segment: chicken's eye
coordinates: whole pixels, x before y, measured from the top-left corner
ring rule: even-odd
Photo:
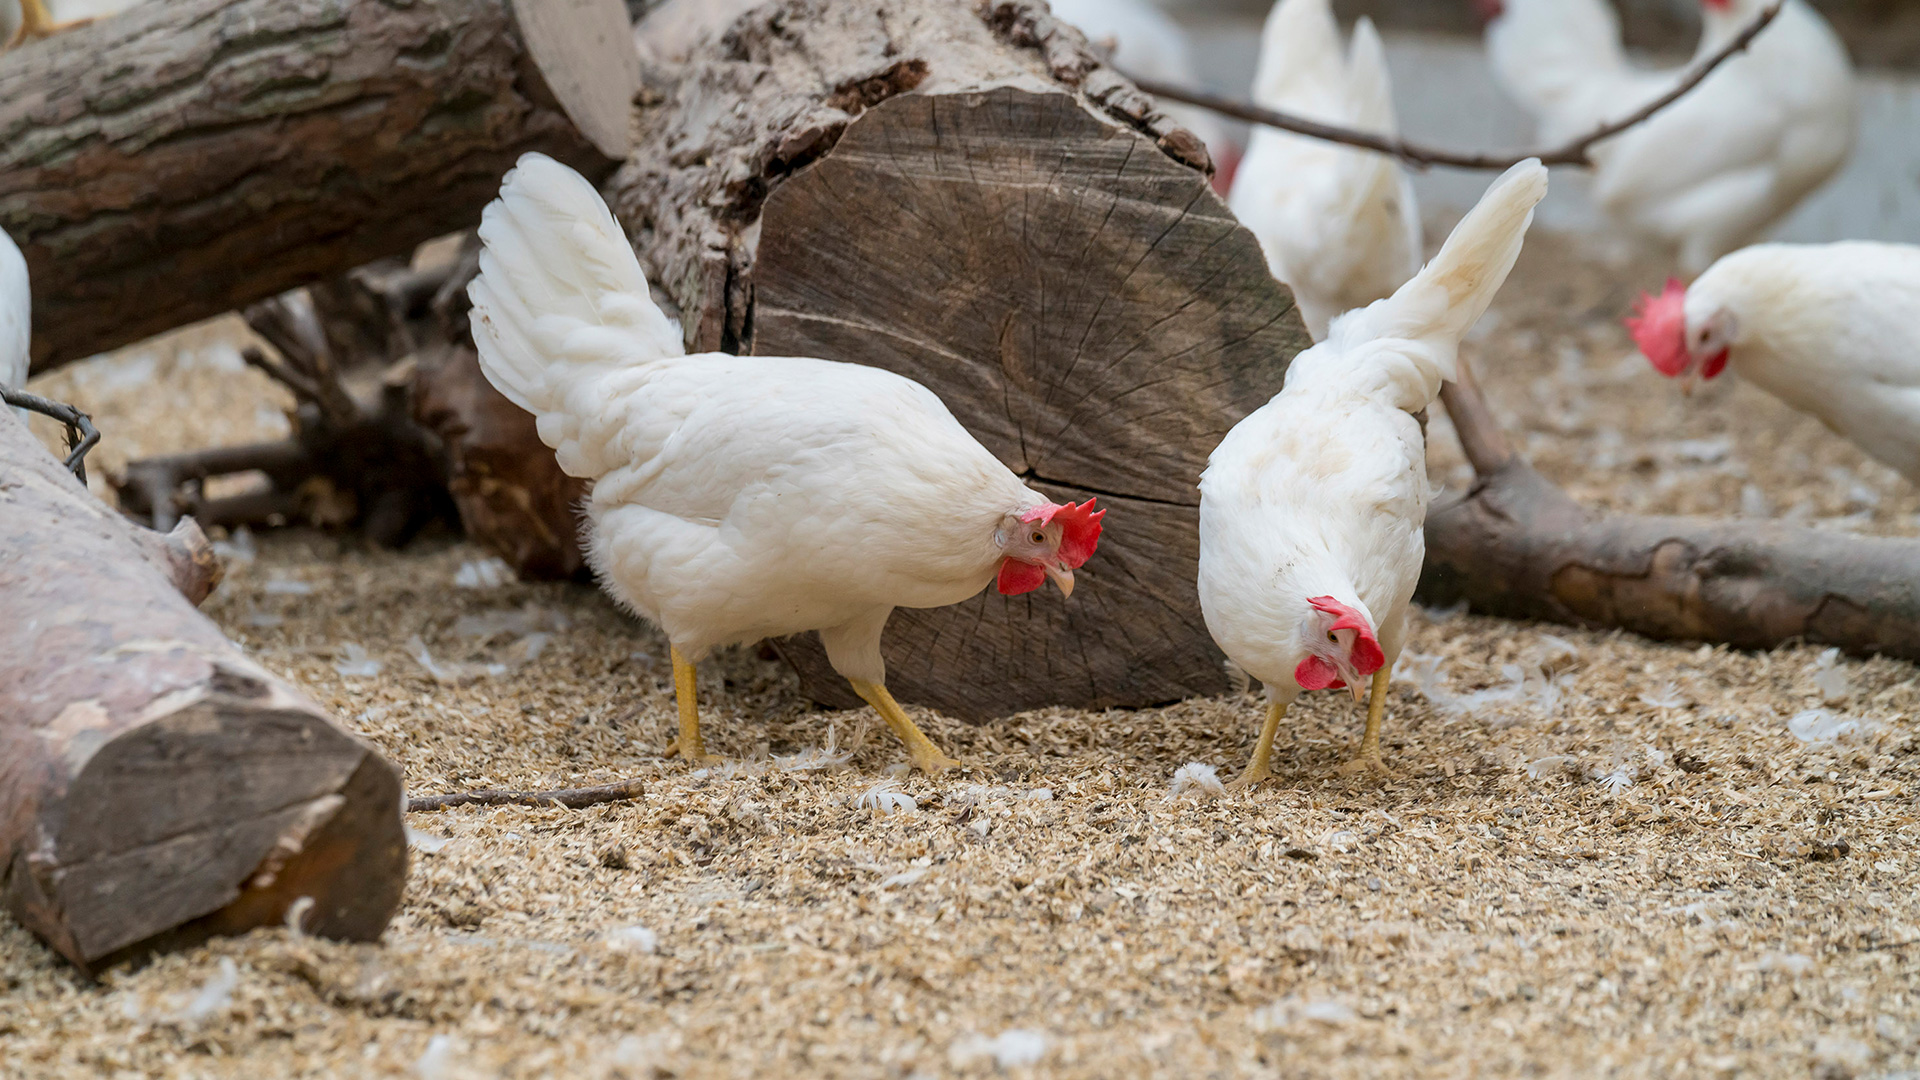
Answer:
[[[1036,545],[1044,543],[1045,539],[1044,533],[1037,531],[1030,534],[1030,541]]]
[[[1337,634],[1330,631],[1327,636],[1329,641],[1337,643],[1338,641]]]

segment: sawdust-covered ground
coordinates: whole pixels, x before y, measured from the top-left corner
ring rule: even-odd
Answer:
[[[296,531],[235,541],[236,563],[206,611],[400,764],[414,793],[649,779],[644,801],[589,810],[470,809],[413,816],[415,865],[404,908],[380,945],[345,946],[274,931],[216,943],[87,984],[12,922],[0,921],[0,1074],[11,1076],[354,1077],[936,1076],[956,1072],[1059,1076],[1920,1076],[1920,913],[1914,668],[1902,662],[1835,660],[1810,647],[1751,655],[1439,612],[1421,623],[1396,684],[1386,741],[1393,780],[1338,778],[1362,716],[1344,697],[1312,694],[1289,715],[1273,782],[1249,796],[1172,795],[1173,773],[1190,761],[1238,771],[1260,716],[1251,694],[1128,713],[1038,712],[975,728],[912,710],[969,772],[884,786],[902,755],[877,722],[808,710],[782,667],[745,649],[704,667],[701,686],[710,744],[738,764],[702,774],[660,759],[673,707],[662,640],[583,586],[456,587],[481,553],[458,542],[426,540],[399,555]],[[1483,380],[1533,461],[1587,502],[1633,510],[1793,516],[1837,528],[1912,535],[1920,497],[1895,475],[1750,387],[1722,386],[1687,403],[1634,359],[1616,320],[1656,268],[1596,263],[1566,241],[1538,237],[1472,349]],[[96,472],[131,456],[276,433],[278,399],[210,329],[39,381],[36,389],[92,407],[107,435]],[[1446,423],[1435,420],[1434,476],[1458,489],[1464,477]]]

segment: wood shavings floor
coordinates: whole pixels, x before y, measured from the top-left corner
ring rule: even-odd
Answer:
[[[656,756],[671,734],[672,701],[663,642],[583,586],[454,587],[476,549],[429,539],[398,555],[294,530],[259,538],[206,610],[269,665],[294,679],[402,766],[412,792],[650,780],[644,801],[589,810],[466,809],[415,816],[414,868],[404,908],[381,945],[346,946],[273,931],[215,943],[86,985],[18,926],[0,919],[0,1072],[27,1077],[348,1077],[1063,1076],[1913,1076],[1920,1067],[1920,816],[1914,667],[1894,661],[1829,660],[1810,647],[1757,655],[1463,616],[1422,619],[1388,713],[1389,782],[1333,776],[1360,730],[1360,707],[1333,694],[1311,695],[1289,715],[1272,783],[1251,795],[1169,797],[1174,770],[1198,760],[1230,777],[1247,759],[1260,713],[1251,694],[1128,713],[1037,712],[976,728],[910,710],[971,772],[895,784],[915,805],[889,816],[859,806],[903,755],[866,714],[810,711],[781,666],[742,649],[703,667],[701,687],[710,745],[740,764],[703,776]],[[1542,470],[1593,504],[1647,511],[1789,513],[1841,527],[1911,535],[1920,500],[1901,480],[1749,387],[1724,387],[1688,403],[1635,367],[1616,321],[1646,269],[1602,268],[1551,237],[1535,242],[1472,353],[1495,404]],[[38,391],[77,397],[151,453],[196,445],[167,402],[104,364],[39,381]],[[231,439],[274,434],[271,392],[180,360],[162,382],[218,381]],[[1436,420],[1434,476],[1457,486],[1458,453]],[[439,683],[414,656],[416,636],[448,679]]]

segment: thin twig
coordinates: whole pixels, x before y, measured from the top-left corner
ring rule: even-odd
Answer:
[[[1920,939],[1910,939],[1901,941],[1879,943],[1867,945],[1836,945],[1830,946],[1838,951],[1859,953],[1885,951],[1894,951],[1920,945]]]
[[[299,398],[321,408],[326,404],[316,384],[305,376],[286,365],[269,357],[257,347],[250,345],[241,349],[243,361],[261,371],[290,390]]]
[[[91,422],[90,415],[79,410],[73,406],[19,390],[0,386],[0,397],[6,404],[48,416],[65,425],[70,454],[62,464],[84,485],[87,479],[84,464],[84,457],[100,440],[100,434]]]
[[[571,809],[579,809],[601,804],[629,801],[642,797],[644,793],[643,780],[632,779],[593,787],[532,792],[521,792],[484,789],[463,793],[409,797],[407,812],[425,812],[466,805],[518,805],[541,808],[557,805]]]
[[[1778,15],[1784,2],[1776,2],[1756,17],[1752,23],[1713,56],[1697,66],[1671,90],[1625,118],[1604,125],[1560,147],[1516,154],[1464,153],[1420,145],[1395,136],[1376,135],[1280,112],[1214,93],[1140,77],[1121,71],[1142,91],[1159,98],[1182,102],[1238,119],[1315,138],[1385,153],[1421,169],[1434,165],[1481,170],[1504,170],[1532,157],[1549,166],[1594,166],[1589,152],[1594,145],[1643,122],[1689,93],[1723,63],[1744,50]]]

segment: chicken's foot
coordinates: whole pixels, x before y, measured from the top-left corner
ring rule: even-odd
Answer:
[[[1269,701],[1266,719],[1255,748],[1253,757],[1245,772],[1225,786],[1230,791],[1246,790],[1256,783],[1271,776],[1270,763],[1272,748],[1280,723],[1288,708],[1287,703]]]
[[[1372,676],[1367,722],[1358,758],[1340,767],[1339,773],[1346,776],[1367,770],[1382,775],[1391,775],[1380,754],[1379,742],[1391,672],[1389,667],[1383,667]]]
[[[906,746],[913,766],[930,775],[936,775],[945,769],[959,766],[960,762],[945,755],[911,720],[883,684],[853,680],[849,680],[852,687],[882,718]]]
[[[697,703],[696,669],[694,664],[686,660],[676,647],[669,646],[679,720],[679,735],[665,750],[667,756],[679,756],[695,766],[703,766],[719,762],[719,758],[707,753],[699,726]]]
[[[45,0],[21,0],[22,12],[22,21],[14,43],[44,38],[55,34],[87,25],[93,22],[95,18],[85,18],[55,23],[45,5]]]

